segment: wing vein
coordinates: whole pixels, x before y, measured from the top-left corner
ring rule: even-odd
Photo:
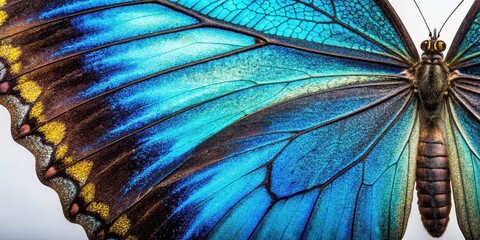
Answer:
[[[112,4],[104,6],[96,7],[90,9],[84,10],[69,14],[66,15],[61,17],[57,17],[41,23],[40,24],[36,24],[23,29],[18,29],[19,31],[14,32],[14,33],[3,36],[0,37],[0,41],[4,40],[7,38],[12,37],[26,31],[32,30],[39,27],[47,25],[53,23],[62,21],[71,18],[78,16],[95,12],[110,9],[119,7],[135,5],[151,3],[159,3],[155,1],[147,1],[141,0],[139,1],[134,1]]]
[[[339,20],[336,16],[332,16],[332,15],[320,9],[311,3],[305,2],[302,0],[294,0],[294,1],[305,5],[310,7],[311,8],[316,10],[329,17],[338,24],[344,27],[362,37],[373,43],[375,43],[379,46],[395,55],[395,57],[388,55],[384,55],[401,62],[409,62],[411,61],[401,54],[397,52],[392,50],[391,48],[380,42],[361,32],[346,24]]]
[[[205,25],[201,23],[196,24],[170,29],[157,32],[128,38],[127,39],[119,40],[114,42],[101,45],[90,49],[77,52],[68,55],[43,64],[24,71],[20,74],[13,76],[9,79],[5,81],[11,81],[18,78],[22,76],[38,70],[57,63],[89,53],[103,49],[113,46],[137,40],[150,38],[151,37],[157,36],[189,30],[198,28],[205,27]]]
[[[257,44],[225,53],[221,54],[211,57],[191,62],[164,70],[139,79],[117,87],[104,92],[94,97],[87,99],[84,101],[73,106],[67,110],[54,116],[42,123],[34,127],[30,132],[26,133],[26,136],[34,132],[41,126],[45,124],[49,121],[51,121],[65,114],[74,109],[78,108],[83,105],[87,103],[106,96],[132,85],[137,84],[142,82],[180,69],[197,65],[213,60],[222,58],[230,56],[235,54],[253,49],[258,48],[265,44]],[[15,137],[18,138],[25,136],[23,135],[19,135]]]
[[[452,107],[450,106],[452,103],[448,104],[447,105],[448,110],[450,113],[450,126],[452,126],[451,130],[453,135],[455,136],[455,129],[459,132],[460,136],[465,140],[465,139],[463,135],[459,130],[457,123],[453,118],[453,116],[454,116]],[[457,159],[460,159],[459,152],[461,150],[457,143],[457,141],[454,141],[455,146],[456,150]],[[455,194],[455,196],[460,196],[463,200],[462,202],[466,205],[467,200],[466,198],[466,194]],[[466,192],[464,178],[461,178],[461,182],[462,192],[464,193]],[[470,226],[470,221],[467,221],[468,227],[468,231],[471,237],[472,235],[473,237],[472,229],[471,231],[472,226]],[[461,167],[459,166],[458,170],[460,171],[460,176],[463,176],[463,172]],[[468,209],[467,211],[464,211],[467,217],[467,219],[470,219],[469,213]],[[468,148],[471,150],[469,145],[467,144]],[[459,199],[455,199],[456,201]]]
[[[132,208],[139,203],[152,192],[156,190],[165,186],[172,183],[170,180],[166,180],[171,178],[175,179],[174,175],[176,171],[182,167],[186,162],[186,160],[177,167],[177,168],[173,170],[162,179],[158,181],[156,185],[152,188],[147,191],[141,196],[137,200],[137,201],[128,207],[126,211]],[[353,113],[346,116],[350,116],[363,111],[367,108],[371,108],[397,95],[406,90],[410,86],[406,86],[397,91],[370,104],[363,108],[357,110]],[[301,135],[298,135],[291,138],[287,144],[267,163],[258,167],[251,171],[255,171],[272,163],[294,139]],[[327,183],[304,190],[288,196],[289,197],[295,196],[299,194],[302,194],[314,188],[323,188],[334,180],[330,179]],[[363,156],[357,160],[340,173],[340,175],[352,167],[358,162],[363,160]],[[267,144],[260,147],[264,147],[281,142],[286,140],[279,140],[274,143]],[[347,117],[345,116],[341,116],[337,118],[336,122]],[[287,198],[285,197],[281,198],[275,198],[274,202]],[[193,173],[189,173],[188,175],[182,175],[183,178]],[[384,133],[379,137],[381,138],[386,133]],[[251,149],[247,151],[253,151],[256,149]],[[404,112],[405,105],[402,110]],[[392,123],[386,131],[391,127]],[[410,99],[405,102],[410,102]],[[229,157],[235,157],[234,155]],[[272,171],[269,168],[268,171]],[[224,158],[220,161],[225,160]],[[333,91],[332,89],[328,91]],[[241,154],[241,152],[236,155]],[[77,162],[81,160],[75,161]],[[215,162],[211,164],[215,164]],[[163,184],[159,183],[163,182]],[[327,123],[330,124],[331,122]],[[411,94],[410,97],[411,100]],[[271,192],[271,190],[268,191]]]

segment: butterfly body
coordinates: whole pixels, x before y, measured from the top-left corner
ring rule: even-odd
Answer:
[[[444,61],[442,52],[445,48],[445,42],[436,40],[436,36],[431,39],[422,42],[421,47],[424,52],[421,57],[419,64],[415,67],[415,76],[416,90],[420,105],[420,131],[417,160],[416,177],[418,204],[423,224],[429,233],[433,236],[438,237],[442,235],[445,230],[449,220],[449,214],[451,207],[451,203],[450,196],[451,192],[450,183],[450,173],[448,163],[448,156],[445,138],[441,126],[444,121],[441,120],[442,112],[442,108],[445,103],[448,86],[448,81],[450,73],[448,68]]]

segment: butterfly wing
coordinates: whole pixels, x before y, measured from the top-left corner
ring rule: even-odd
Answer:
[[[414,171],[409,164],[409,154],[416,144],[408,142],[414,128],[415,113],[408,87],[404,82],[378,82],[373,84],[358,85],[312,94],[278,104],[251,115],[229,126],[199,146],[183,165],[146,196],[162,196],[162,206],[138,206],[135,222],[142,225],[151,216],[163,216],[155,230],[165,235],[186,238],[204,236],[219,238],[230,236],[237,238],[331,238],[400,237],[406,222],[404,215],[410,204],[404,200],[412,193],[407,188],[412,182],[405,181]],[[363,129],[357,127],[367,120],[371,125]],[[180,222],[188,228],[183,231],[175,227]],[[142,232],[139,227],[135,235],[145,237]],[[384,149],[393,142],[396,148]],[[382,225],[381,221],[389,221],[389,225]]]
[[[405,229],[411,201],[413,181],[413,163],[418,136],[415,107],[410,90],[410,81],[398,74],[411,64],[416,53],[403,27],[386,1],[330,2],[314,3],[298,1],[254,1],[248,4],[229,1],[181,1],[177,3],[162,1],[62,1],[6,1],[1,9],[1,60],[0,102],[10,110],[14,118],[12,132],[16,139],[31,150],[37,158],[37,171],[42,181],[58,191],[68,218],[82,224],[90,237],[175,237],[182,238],[235,236],[239,238],[254,237],[378,237],[401,238]]]
[[[478,18],[478,11],[480,7],[480,3],[477,1],[475,1],[468,13],[465,19],[459,29],[446,56],[445,60],[449,65],[450,69],[462,69],[462,73],[473,75],[478,75],[478,71],[476,74],[473,69],[479,68],[474,66],[479,65],[479,53],[480,49],[479,38],[477,34],[476,34],[480,26],[475,22]]]
[[[468,14],[455,38],[451,48],[446,57],[451,69],[460,71],[451,81],[450,99],[447,105],[447,134],[449,145],[449,152],[451,175],[457,218],[461,229],[466,239],[476,239],[480,238],[480,230],[478,227],[480,224],[480,146],[480,114],[479,104],[480,98],[480,61],[480,38],[478,35],[480,16],[479,12],[480,8],[480,2],[476,1],[473,5]]]

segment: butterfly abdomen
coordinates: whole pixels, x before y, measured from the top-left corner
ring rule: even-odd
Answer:
[[[417,160],[416,178],[418,202],[420,212],[422,219],[423,225],[432,236],[437,237],[441,236],[445,230],[449,219],[449,213],[451,208],[450,185],[450,175],[447,150],[443,134],[438,124],[425,124],[421,131],[419,140]]]

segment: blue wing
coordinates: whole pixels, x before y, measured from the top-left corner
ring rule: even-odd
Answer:
[[[131,219],[138,224],[133,234],[142,238],[150,236],[140,228],[154,215],[158,224],[154,229],[162,237],[184,238],[201,237],[223,238],[229,236],[236,238],[345,238],[350,237],[399,238],[403,233],[410,203],[404,200],[412,193],[408,190],[414,183],[406,179],[414,172],[409,157],[417,142],[409,142],[414,128],[415,112],[407,82],[399,81],[357,85],[308,95],[278,104],[251,115],[229,126],[197,147],[183,165],[145,195],[146,199],[160,199],[155,206],[138,206],[128,211],[139,212],[138,217]],[[364,126],[366,121],[372,124],[362,129],[357,125]],[[186,228],[180,229],[176,227],[180,222]],[[385,219],[390,225],[381,224]]]
[[[479,42],[480,38],[477,33],[480,28],[480,25],[478,24],[480,3],[477,1],[475,1],[455,37],[445,59],[445,61],[449,63],[449,67],[454,70],[462,68],[462,73],[466,73],[472,75],[479,75],[478,69],[478,65],[480,62],[479,58],[480,46]]]
[[[343,1],[322,3],[258,1],[248,4],[233,2],[183,1],[176,3],[164,1],[8,1],[0,11],[2,72],[0,83],[0,102],[12,112],[14,119],[12,130],[17,140],[36,154],[40,179],[59,192],[67,216],[85,227],[89,237],[162,237],[263,238],[271,236],[316,238],[320,237],[401,238],[405,229],[410,207],[413,183],[412,161],[417,143],[416,113],[409,80],[399,74],[413,63],[416,53],[408,37],[388,3],[383,1],[359,1],[348,7]]]
[[[478,138],[479,130],[478,106],[467,105],[472,109],[459,107],[459,103],[451,100],[448,108],[450,117],[447,119],[448,139],[452,144],[449,145],[449,153],[453,188],[457,217],[461,229],[466,239],[474,239],[478,238],[479,234],[478,228],[480,212],[479,207],[480,192],[479,188],[480,160],[478,149],[480,143]],[[468,94],[467,96],[472,97],[468,100],[474,99],[478,100],[478,93],[474,94]],[[474,115],[470,110],[475,109]]]
[[[447,133],[449,145],[449,152],[451,175],[457,218],[461,229],[466,239],[476,239],[480,238],[480,231],[478,227],[480,223],[480,191],[479,152],[480,144],[479,140],[480,112],[479,105],[480,83],[479,79],[480,71],[480,57],[479,53],[480,47],[479,43],[480,39],[478,35],[480,15],[479,12],[480,6],[480,2],[476,1],[473,5],[456,36],[446,59],[452,69],[456,71],[453,78],[450,82],[451,86],[450,93],[451,98],[447,107]]]

